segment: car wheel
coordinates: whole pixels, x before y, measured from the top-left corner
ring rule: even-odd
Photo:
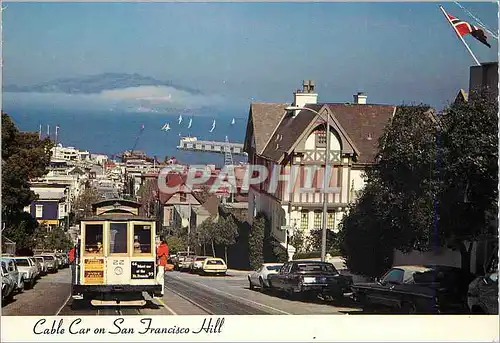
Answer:
[[[251,281],[250,277],[248,277],[249,287],[250,290],[254,290],[254,286]]]
[[[263,281],[262,277],[259,277],[259,282],[261,291],[264,291],[266,287]]]
[[[23,282],[22,280],[21,285],[18,289],[18,293],[23,293],[25,288],[24,280]]]

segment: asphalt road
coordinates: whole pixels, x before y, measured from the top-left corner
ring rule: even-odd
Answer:
[[[235,272],[223,277],[193,275],[188,273],[172,272],[166,273],[165,280],[165,296],[161,299],[152,299],[147,294],[143,295],[147,302],[146,306],[138,307],[115,306],[107,307],[93,307],[90,303],[79,300],[73,300],[70,296],[70,269],[61,270],[56,274],[50,274],[41,278],[33,288],[15,296],[12,302],[2,304],[2,315],[63,315],[67,316],[78,315],[228,315],[252,315],[331,314],[360,313],[360,309],[355,307],[348,299],[335,303],[318,301],[314,302],[306,302],[283,299],[268,293],[249,289],[246,273]]]

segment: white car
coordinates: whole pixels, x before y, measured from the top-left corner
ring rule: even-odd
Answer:
[[[227,270],[227,266],[224,260],[220,258],[208,257],[203,261],[203,265],[201,270],[201,274],[205,274],[226,275]]]
[[[276,274],[283,265],[283,263],[263,263],[259,268],[248,275],[249,287],[250,289],[254,289],[254,287],[258,287],[262,290],[269,287],[268,278],[269,274]]]
[[[25,286],[26,289],[32,288],[34,285],[37,274],[37,268],[30,258],[26,257],[15,257],[13,258],[16,263],[18,270],[23,274]]]
[[[5,300],[12,300],[14,293],[16,289],[16,283],[9,274],[5,264],[3,263],[1,264],[2,274],[2,284],[1,288],[2,296],[2,301]]]
[[[5,267],[9,276],[16,284],[15,290],[21,294],[24,290],[24,274],[19,271],[17,267],[16,263],[13,257],[2,257],[1,261],[2,267],[2,268]]]
[[[201,271],[202,269],[204,260],[208,258],[208,256],[196,256],[193,261],[190,267],[190,272],[193,273],[197,273]]]

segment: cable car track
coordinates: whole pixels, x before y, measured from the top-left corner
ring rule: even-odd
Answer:
[[[197,307],[209,315],[269,315],[270,313],[250,305],[233,299],[223,295],[192,284],[169,276],[165,281],[165,288]]]

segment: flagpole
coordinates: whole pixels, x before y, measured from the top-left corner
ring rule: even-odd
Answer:
[[[50,141],[50,126],[48,123],[47,128],[47,134]]]
[[[459,39],[460,39],[468,51],[475,61],[478,66],[481,66],[481,64],[473,53],[472,51],[463,38],[459,33],[456,28],[450,20],[446,12],[442,6],[439,6],[440,9],[447,20],[454,30]]]

